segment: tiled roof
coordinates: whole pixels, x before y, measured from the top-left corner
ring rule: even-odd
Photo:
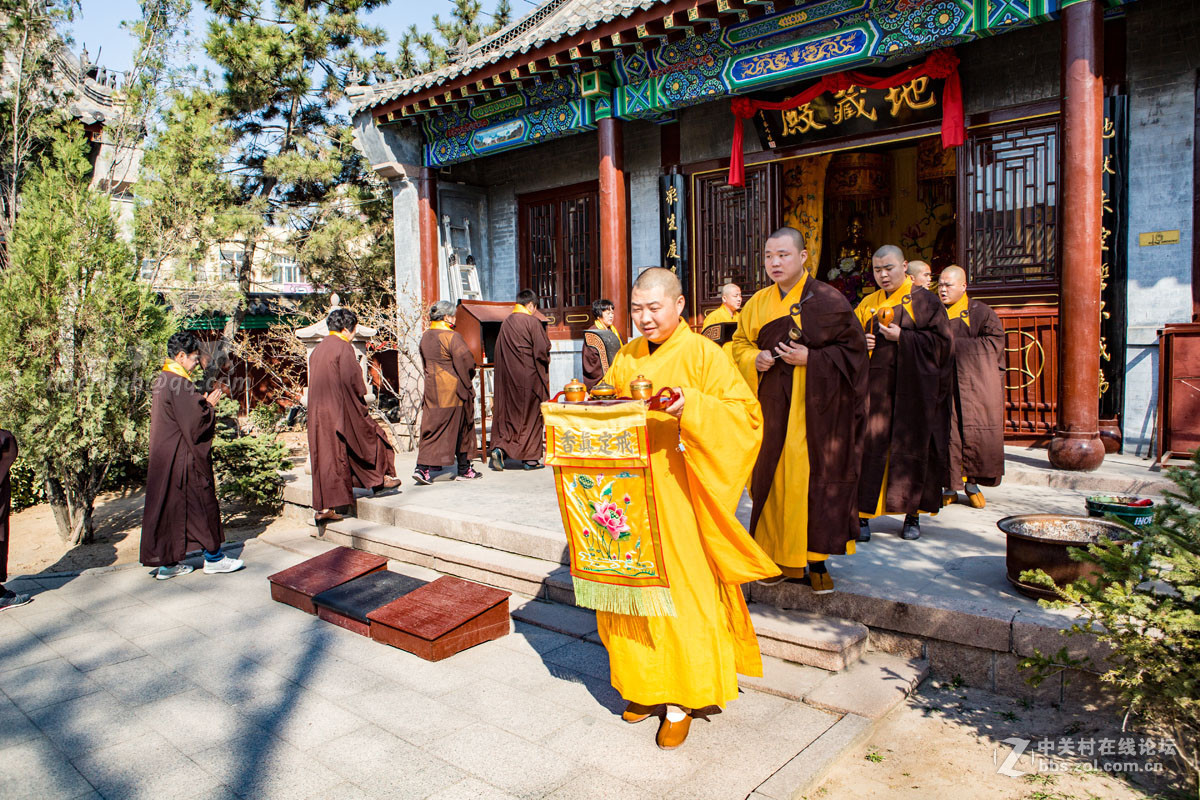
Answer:
[[[580,31],[590,30],[618,18],[626,18],[637,12],[670,2],[670,0],[548,0],[520,21],[472,46],[464,57],[453,63],[414,77],[386,82],[370,86],[347,86],[347,92],[356,110],[370,108],[427,88],[439,85],[547,44],[577,35]]]

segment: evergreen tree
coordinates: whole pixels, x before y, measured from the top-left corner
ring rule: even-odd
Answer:
[[[510,0],[499,0],[493,13],[487,16],[483,11],[481,0],[453,0],[454,6],[447,20],[435,14],[432,19],[433,33],[423,33],[413,24],[399,38],[396,67],[400,77],[407,78],[441,67],[456,57],[464,55],[463,46],[469,47],[510,25],[512,14]]]
[[[18,200],[27,176],[42,153],[49,145],[55,128],[63,122],[64,93],[54,74],[54,59],[64,46],[56,28],[70,21],[77,6],[76,0],[0,0],[0,240],[10,236],[16,221]],[[7,265],[8,251],[0,245],[0,269]]]
[[[11,243],[11,266],[0,275],[0,354],[0,418],[19,438],[23,457],[45,483],[61,535],[72,544],[88,542],[93,536],[92,510],[110,466],[143,453],[148,431],[150,379],[159,368],[172,321],[154,295],[135,278],[132,253],[120,238],[107,196],[89,188],[90,169],[82,130],[74,125],[54,135],[51,149],[29,180]]]

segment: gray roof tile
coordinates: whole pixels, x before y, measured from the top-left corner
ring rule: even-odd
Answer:
[[[356,111],[376,106],[430,87],[441,85],[507,59],[519,53],[527,53],[545,44],[573,36],[584,30],[590,30],[618,18],[626,18],[638,11],[665,4],[671,0],[547,0],[526,17],[494,35],[473,45],[466,56],[451,64],[414,77],[384,82],[371,86],[347,86],[347,93]]]

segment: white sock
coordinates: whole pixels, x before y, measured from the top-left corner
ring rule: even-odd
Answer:
[[[682,709],[674,706],[667,706],[666,716],[667,720],[672,723],[677,723],[683,721],[687,715]]]

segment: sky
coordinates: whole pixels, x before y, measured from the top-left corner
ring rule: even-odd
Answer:
[[[75,41],[72,49],[77,53],[85,46],[92,61],[112,70],[125,71],[129,69],[132,61],[133,40],[121,26],[122,21],[135,19],[140,13],[137,0],[82,0],[82,11],[75,19],[71,33]],[[431,17],[436,13],[447,17],[452,6],[451,0],[391,0],[390,4],[377,9],[366,17],[370,24],[381,27],[387,32],[388,42],[384,50],[388,56],[395,56],[395,42],[403,30],[415,22],[420,30],[431,30]],[[197,51],[192,59],[200,66],[211,66],[197,45],[204,33],[202,21],[194,9],[192,28]],[[510,0],[515,18],[523,16],[534,8],[536,4],[528,0]],[[491,12],[494,8],[497,0],[483,0],[484,12]],[[199,0],[193,0],[194,7],[201,5]]]

